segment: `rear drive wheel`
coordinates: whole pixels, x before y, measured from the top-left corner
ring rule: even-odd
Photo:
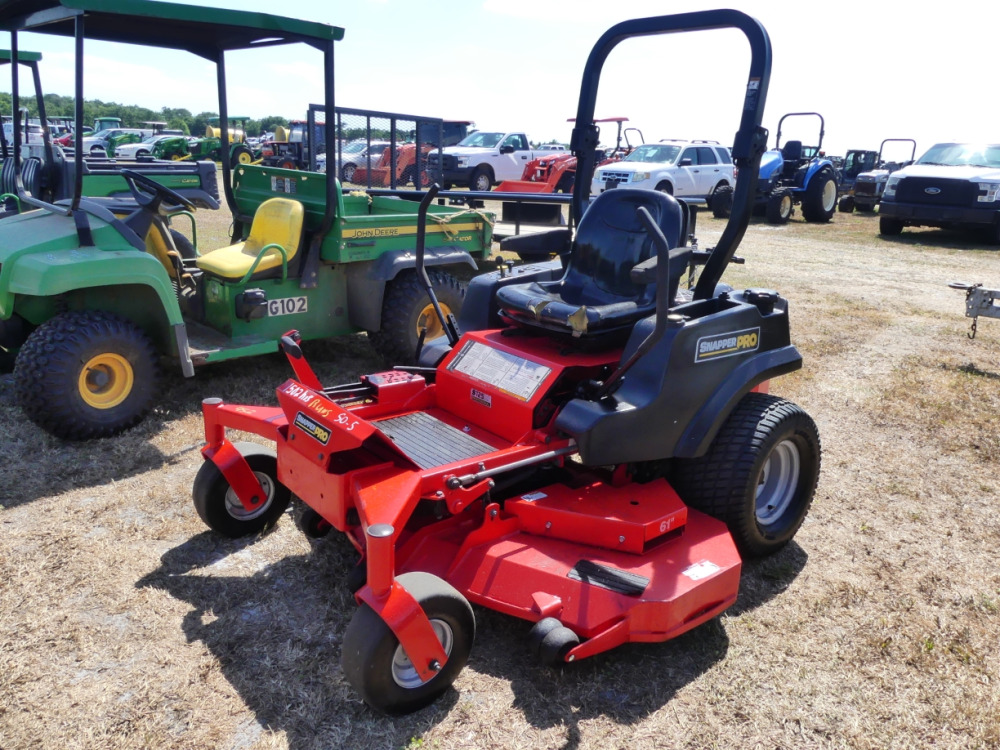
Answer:
[[[807,222],[828,222],[832,217],[836,208],[837,196],[837,186],[835,178],[828,170],[824,169],[813,176],[809,183],[802,201],[802,210],[803,216]]]
[[[80,440],[115,435],[136,423],[150,410],[158,376],[157,355],[148,336],[136,325],[112,313],[90,310],[67,312],[52,318],[32,332],[19,351],[14,372],[16,398],[29,418],[52,435],[68,440]]]
[[[792,213],[792,197],[790,192],[785,189],[778,189],[768,197],[766,208],[766,217],[768,222],[772,224],[786,224],[789,220]]]
[[[425,342],[443,335],[444,329],[434,310],[426,291],[413,270],[406,270],[388,283],[384,295],[380,330],[368,333],[373,346],[389,364],[406,364],[414,362],[421,329],[426,326]],[[449,273],[431,268],[428,275],[444,315],[453,314],[457,316],[464,300],[465,287]]]
[[[846,213],[851,213],[855,207],[855,201],[853,197],[854,196],[846,195],[839,199],[837,208],[839,212]]]
[[[253,156],[250,150],[242,145],[232,151],[232,162],[244,165],[249,164],[253,161]]]
[[[900,235],[903,229],[904,225],[902,221],[891,217],[880,216],[879,221],[879,231],[882,236],[896,236]]]
[[[431,703],[452,684],[468,660],[475,637],[475,618],[471,607],[465,598],[444,580],[423,571],[400,574],[396,579],[414,598],[427,616],[448,658],[439,672],[427,682],[423,682],[395,635],[383,619],[366,604],[362,603],[344,633],[341,662],[345,676],[365,701],[375,709],[391,714],[405,714],[419,709]]]
[[[278,481],[276,456],[273,451],[254,443],[237,443],[233,446],[243,455],[259,481],[265,494],[265,501],[252,511],[246,509],[223,474],[211,460],[206,460],[199,469],[193,484],[192,493],[194,505],[198,514],[210,529],[223,536],[234,538],[255,534],[275,523],[288,506],[291,498],[290,491]]]
[[[711,203],[711,210],[715,218],[729,218],[732,208],[734,189],[730,186],[723,186],[716,189],[712,196]]]
[[[790,541],[802,523],[811,503],[819,476],[821,449],[818,431],[812,419],[798,405],[767,394],[749,393],[742,399],[717,434],[704,457],[675,461],[674,486],[686,503],[726,523],[740,552],[745,556],[763,556],[776,552]]]

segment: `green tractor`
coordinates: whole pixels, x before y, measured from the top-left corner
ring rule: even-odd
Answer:
[[[444,315],[460,311],[465,289],[444,266],[475,266],[492,248],[492,216],[442,204],[428,207],[428,222],[421,221],[417,202],[396,197],[344,193],[332,170],[326,174],[223,161],[220,182],[233,220],[232,245],[202,254],[169,226],[178,216],[194,220],[195,203],[135,168],[120,170],[130,197],[84,198],[78,187],[72,198],[51,203],[18,191],[26,210],[0,223],[0,351],[14,357],[14,395],[28,418],[52,434],[68,440],[110,436],[138,422],[153,405],[163,363],[190,377],[199,365],[275,352],[284,333],[297,328],[305,340],[367,331],[376,349],[392,361],[414,361],[421,342],[440,335],[443,327],[427,298],[426,285],[435,288]],[[0,30],[10,31],[15,52],[20,30],[71,37],[82,57],[85,33],[103,41],[135,42],[132,30],[141,26],[145,45],[184,49],[224,66],[225,53],[261,45],[304,43],[323,52],[325,106],[333,112],[333,52],[344,30],[330,25],[249,12],[137,0],[26,0],[0,6]],[[219,74],[220,131],[228,132],[224,76]],[[417,234],[424,234],[426,276],[416,273]],[[83,100],[82,64],[77,60],[76,99]],[[333,118],[325,124],[328,143],[335,138]],[[78,149],[74,157],[79,172],[84,160]],[[76,15],[86,15],[86,25],[74,22]]]
[[[209,160],[221,162],[223,153],[222,132],[219,117],[211,117],[204,137],[199,138],[180,137],[164,139],[153,146],[152,156],[159,159],[178,160]],[[259,157],[246,142],[246,124],[250,118],[241,116],[231,116],[227,119],[232,126],[229,130],[229,156],[231,164],[250,164]]]

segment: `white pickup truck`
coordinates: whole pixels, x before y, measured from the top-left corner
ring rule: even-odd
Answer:
[[[891,174],[886,183],[879,207],[880,235],[898,236],[905,226],[924,226],[951,228],[978,228],[986,232],[993,244],[1000,244],[1000,143],[975,143],[945,142],[936,144],[913,164]]]
[[[519,180],[527,163],[539,155],[531,150],[527,136],[519,132],[475,131],[455,145],[443,149],[440,157],[443,162],[439,165],[439,155],[435,150],[428,155],[428,172],[436,176],[440,172],[444,188],[449,189],[454,185],[464,185],[475,191],[489,191],[492,186],[504,180]]]

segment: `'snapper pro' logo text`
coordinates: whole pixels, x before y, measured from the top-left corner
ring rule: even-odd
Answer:
[[[696,347],[695,363],[718,359],[757,350],[760,342],[760,327],[728,333],[718,334],[699,338]]]

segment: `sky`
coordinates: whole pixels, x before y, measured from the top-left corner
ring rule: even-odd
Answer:
[[[595,41],[613,24],[628,19],[733,6],[759,20],[768,31],[772,46],[772,73],[763,122],[773,147],[779,119],[788,112],[818,112],[825,120],[824,152],[843,155],[849,148],[877,149],[884,138],[915,138],[918,155],[940,140],[1000,140],[996,94],[995,28],[1000,6],[968,0],[953,0],[945,5],[848,0],[836,3],[739,0],[721,5],[693,0],[375,0],[301,0],[287,5],[287,15],[344,27],[345,35],[335,51],[336,105],[475,122],[480,129],[525,131],[533,142],[568,141],[584,63]],[[749,47],[740,31],[722,30],[628,40],[613,51],[604,67],[595,116],[626,116],[648,142],[668,138],[714,139],[730,146],[738,126],[749,65]],[[85,98],[159,108],[185,108],[194,113],[218,110],[212,66],[189,54],[89,41],[86,46]],[[301,45],[228,54],[229,113],[303,119],[309,103],[321,101],[321,57],[317,51]],[[19,48],[42,52],[42,86],[47,93],[72,95],[72,48],[69,40],[24,32]],[[790,118],[782,128],[782,143],[793,138],[815,146],[819,136],[818,117]],[[180,0],[187,4],[274,12],[274,0]],[[605,125],[601,143],[613,146],[614,129]],[[22,77],[22,94],[30,93],[29,78]],[[10,90],[9,78],[0,79],[0,90]],[[0,45],[9,47],[9,34],[3,33]]]

